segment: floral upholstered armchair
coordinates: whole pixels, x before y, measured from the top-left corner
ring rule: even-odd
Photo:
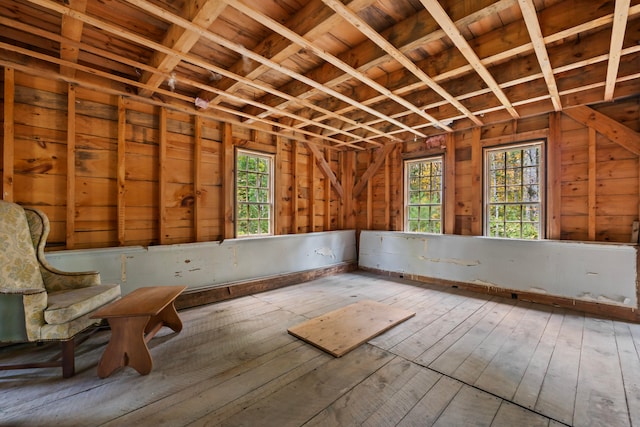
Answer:
[[[101,319],[90,319],[91,314],[100,307],[120,297],[121,292],[119,284],[101,285],[98,272],[62,272],[49,265],[45,258],[44,249],[49,230],[49,221],[43,212],[0,200],[0,343],[58,341],[62,342],[62,360],[53,366],[62,366],[63,378],[73,376],[75,372],[74,351],[76,335],[88,328],[99,323]],[[51,361],[39,364],[3,365],[0,370],[52,366]]]

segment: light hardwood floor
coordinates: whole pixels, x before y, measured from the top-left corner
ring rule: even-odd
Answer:
[[[184,328],[177,336],[165,327],[150,343],[154,369],[144,377],[127,367],[102,380],[96,376],[96,366],[111,332],[100,331],[78,348],[75,377],[62,380],[59,368],[24,371],[0,371],[0,425],[5,426],[210,426],[214,425],[279,426],[432,426],[640,426],[640,325],[599,318],[551,307],[383,277],[360,271],[321,278],[314,281],[220,303],[181,311]],[[417,315],[340,358],[333,357],[287,334],[288,327],[364,298],[416,311]],[[11,361],[26,349],[22,346],[0,349],[0,363]],[[29,355],[52,355],[58,346],[28,347]]]

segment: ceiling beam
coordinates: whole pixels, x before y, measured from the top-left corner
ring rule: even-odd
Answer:
[[[207,28],[214,22],[227,5],[219,0],[187,0],[183,8],[184,15],[195,25],[200,27]],[[176,25],[172,24],[167,31],[161,43],[174,51],[182,53],[188,53],[201,37],[197,33]],[[162,73],[171,73],[174,69],[181,61],[180,57],[163,53],[155,50],[149,61],[149,65]],[[140,81],[148,87],[159,87],[166,78],[162,75],[155,73],[144,72],[141,77]],[[142,96],[151,96],[154,91],[144,88],[140,94]]]
[[[322,0],[312,0],[297,13],[287,20],[286,26],[306,38],[311,40],[324,34],[337,24],[339,19],[324,7]],[[285,38],[277,33],[273,33],[252,49],[257,52],[268,51],[272,53],[270,59],[277,62],[284,60],[295,54],[299,51],[299,46],[287,42]],[[228,69],[238,74],[242,73],[246,78],[253,79],[258,77],[269,70],[268,66],[250,61],[249,65],[241,56],[238,61]],[[229,92],[234,92],[243,86],[236,82],[220,81],[217,87]],[[349,4],[358,9],[368,6],[376,0],[354,0]],[[216,97],[209,102],[218,103],[220,99]],[[251,67],[249,71],[245,71],[247,67]]]
[[[621,54],[620,54],[623,44],[630,6],[630,0],[616,0],[615,5],[609,57],[604,98],[605,101],[611,101],[613,98],[615,86]]]
[[[401,97],[395,94],[385,87],[326,51],[318,47],[303,37],[292,31],[285,26],[256,10],[250,6],[243,0],[225,0],[231,6],[265,26],[280,34],[300,46],[311,51],[316,55],[344,72],[353,78],[369,86],[383,95],[401,105],[408,110],[422,117],[430,122],[435,126],[449,131],[453,131],[448,126],[440,122],[433,117]],[[419,136],[427,136],[422,133],[388,116],[384,116],[385,120],[407,131]]]
[[[135,5],[148,12],[184,28],[190,28],[204,38],[221,46],[236,52],[262,64],[267,66],[271,69],[320,90],[330,97],[332,96],[352,105],[358,109],[382,119],[397,126],[400,124],[404,127],[404,125],[384,114],[322,84],[250,50],[238,43],[233,42],[213,33],[201,28],[195,28],[189,21],[175,15],[170,12],[155,5],[145,0],[126,0],[127,2]],[[414,131],[412,132],[418,135],[425,135],[420,132]],[[42,0],[29,0],[32,1],[44,1]],[[391,138],[397,141],[397,138]]]
[[[555,78],[549,58],[537,15],[533,0],[519,0],[519,4],[523,15],[524,20],[530,36],[535,53],[537,58],[545,81],[548,87],[550,95],[555,111],[562,111],[562,106]]]
[[[585,23],[581,23],[544,37],[545,45],[553,44],[563,39],[577,35],[583,32],[591,32],[596,29],[608,27],[613,21],[614,14],[608,14]],[[507,61],[511,58],[522,56],[534,50],[531,42],[523,45],[504,50],[500,53],[481,59],[482,63],[486,66],[490,66]],[[554,75],[573,69],[583,67],[607,60],[608,55],[594,57],[558,66],[553,71]],[[461,67],[443,70],[439,75],[434,76],[434,81],[441,82],[461,78],[472,68],[469,64]],[[501,83],[500,87],[504,89],[545,77],[540,73],[533,73]],[[491,88],[484,88],[458,95],[458,99],[462,100],[487,94],[491,94]],[[422,82],[403,85],[393,91],[400,93],[418,91],[424,86]],[[422,104],[422,108],[428,109],[442,106],[443,102],[439,100],[430,100],[426,103]],[[636,45],[622,50],[621,55],[630,55],[640,51],[640,46]],[[640,14],[640,4],[630,7],[629,16],[635,16]],[[394,73],[390,77],[390,81],[403,81],[407,78]],[[345,114],[353,109],[349,105],[334,111],[340,114]],[[497,40],[507,39],[506,34],[497,33],[493,38]],[[379,99],[372,98],[364,102],[379,102]],[[561,7],[574,7],[567,3],[563,3]],[[402,117],[404,113],[398,113],[395,118]],[[579,19],[579,11],[573,14]],[[578,54],[573,54],[570,58],[575,59]],[[464,117],[452,117],[452,119],[457,120]],[[376,120],[365,123],[375,124]],[[461,21],[457,21],[457,25],[461,25]],[[479,110],[474,114],[481,114]]]
[[[183,60],[192,64],[223,75],[240,80],[253,87],[258,86],[267,90],[277,96],[281,95],[285,97],[291,97],[281,92],[270,88],[265,84],[261,85],[259,82],[255,82],[229,72],[222,68],[212,65],[208,62],[192,56],[175,51],[170,48],[139,35],[119,27],[117,27],[81,12],[72,10],[68,7],[49,0],[27,0],[30,2],[60,13],[64,16],[69,16],[135,43],[146,46],[169,55],[178,56]],[[391,136],[387,133],[367,125],[359,125],[359,127],[382,137],[392,140],[398,140],[398,138]],[[310,102],[300,101],[305,105],[324,114],[330,111],[316,106]],[[358,124],[354,121],[337,114],[332,113],[336,118],[345,120],[349,124]],[[243,115],[239,113],[237,115],[257,120],[262,121],[260,117],[248,114]],[[369,142],[376,146],[381,144],[365,138],[356,136],[359,140]]]
[[[429,14],[426,10],[418,12],[415,19],[407,19],[382,32],[383,37],[390,40],[396,40],[399,45],[398,50],[405,55],[419,48],[424,45],[443,38],[447,36]],[[353,49],[340,55],[343,61],[347,62],[352,58],[358,58],[357,69],[362,72],[366,72],[371,69],[383,65],[391,59],[390,55],[386,54],[381,55],[372,40],[368,39]],[[500,0],[462,17],[455,24],[462,26],[466,26],[489,15],[500,12],[513,6],[517,0]],[[347,81],[351,77],[337,69],[327,70],[320,67],[306,74],[313,78],[316,74],[325,77],[325,85],[335,87]],[[297,99],[306,99],[317,95],[318,91],[312,88],[303,93],[294,86],[288,85],[282,90],[293,93]],[[381,101],[384,97],[380,96],[360,101],[367,106]],[[460,7],[456,14],[461,15],[466,11],[467,7]],[[277,107],[284,108],[289,107],[290,102],[284,102]],[[355,107],[349,106],[341,111],[346,112],[353,111]],[[272,99],[264,102],[272,105],[280,101]],[[316,120],[326,120],[327,116],[318,116]],[[475,1],[473,5],[480,5],[487,2]],[[258,117],[265,117],[268,113],[258,113]],[[420,82],[413,86],[419,88],[424,84]],[[395,94],[407,93],[396,89]],[[326,76],[328,71],[332,75]],[[392,117],[398,117],[395,113]],[[353,6],[350,2],[349,7]]]
[[[478,118],[453,96],[445,90],[432,79],[410,59],[350,9],[340,2],[336,0],[322,0],[337,13],[354,26],[399,63],[426,85],[454,106],[477,125],[483,125],[482,121]],[[440,123],[439,127],[443,127]]]
[[[82,37],[83,27],[83,22],[65,15],[62,18],[60,34],[66,39],[73,41],[80,41]],[[77,63],[79,55],[79,50],[69,43],[63,41],[60,46],[60,59],[67,61]],[[82,12],[86,11],[87,0],[69,0],[68,3],[70,8]],[[64,75],[73,77],[75,70],[69,67],[61,67],[60,72]]]
[[[509,112],[513,118],[519,118],[519,115],[509,100],[485,66],[481,63],[480,59],[443,8],[437,1],[429,0],[420,0],[423,5],[439,24],[448,36],[474,69],[489,87],[505,108]]]

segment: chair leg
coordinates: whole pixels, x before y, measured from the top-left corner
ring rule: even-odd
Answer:
[[[74,337],[70,339],[65,341],[61,341],[62,351],[61,356],[62,362],[61,360],[62,366],[63,378],[68,378],[74,376],[75,372],[75,342]]]

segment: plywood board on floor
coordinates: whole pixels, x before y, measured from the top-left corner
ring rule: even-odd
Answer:
[[[329,353],[336,357],[340,357],[353,349],[415,315],[415,312],[408,311],[370,300],[363,300],[330,312],[304,322],[288,329],[289,333]]]

